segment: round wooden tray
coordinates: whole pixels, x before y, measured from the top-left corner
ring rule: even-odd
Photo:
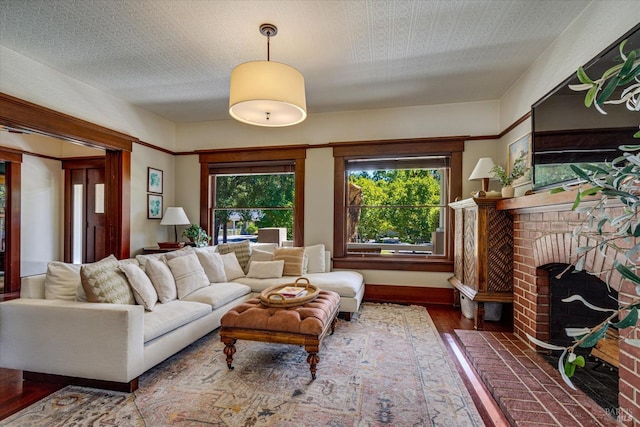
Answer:
[[[275,307],[282,308],[298,306],[305,304],[314,300],[318,296],[320,289],[316,286],[310,283],[308,279],[304,277],[300,277],[293,283],[272,286],[262,291],[259,298],[262,304],[271,307]],[[307,291],[305,295],[298,297],[285,297],[277,292],[286,287],[292,287],[301,288]]]

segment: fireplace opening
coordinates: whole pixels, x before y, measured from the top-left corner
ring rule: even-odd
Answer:
[[[549,302],[550,343],[567,347],[573,343],[573,338],[566,336],[565,328],[593,327],[605,320],[610,313],[591,310],[580,302],[576,301],[567,303],[561,300],[573,295],[580,295],[589,302],[600,307],[616,309],[618,293],[597,277],[583,271],[577,272],[571,268],[559,277],[561,273],[567,269],[568,264],[554,264],[544,267],[548,271],[550,295]],[[618,408],[618,337],[616,328],[610,327],[606,339],[600,341],[597,346],[591,349],[577,348],[574,353],[584,355],[586,363],[584,368],[578,368],[571,379],[574,385],[605,409],[611,411]],[[556,368],[560,352],[553,352],[545,357]]]

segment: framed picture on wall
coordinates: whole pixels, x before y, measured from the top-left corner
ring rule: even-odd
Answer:
[[[148,167],[148,192],[162,194],[163,192],[163,171],[159,169]]]
[[[512,185],[515,187],[529,183],[531,180],[531,133],[529,133],[509,144],[508,157],[508,174],[512,171],[515,162],[518,158],[523,157],[525,158],[525,166],[530,169],[523,176],[515,180]]]
[[[163,206],[163,199],[161,195],[148,194],[148,219],[162,219]]]

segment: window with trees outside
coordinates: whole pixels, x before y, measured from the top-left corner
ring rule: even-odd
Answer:
[[[215,182],[215,207],[213,211],[213,240],[220,243],[232,240],[247,240],[257,241],[258,228],[277,227],[283,227],[287,229],[287,240],[293,240],[293,234],[295,187],[295,177],[293,172],[271,173],[219,174],[213,175]]]
[[[452,222],[448,205],[461,190],[460,170],[462,141],[420,140],[372,143],[355,147],[334,147],[334,156],[336,160],[336,186],[340,186],[342,190],[336,197],[336,216],[343,226],[337,227],[334,242],[338,248],[334,263],[373,269],[404,269],[440,271],[450,265],[452,258],[451,236]]]
[[[273,147],[212,150],[198,154],[201,167],[200,210],[200,224],[212,237],[212,244],[238,240],[258,240],[258,229],[275,227],[287,229],[287,239],[293,241],[294,246],[302,246],[304,241],[304,179],[306,152],[306,147],[295,146],[291,147]]]

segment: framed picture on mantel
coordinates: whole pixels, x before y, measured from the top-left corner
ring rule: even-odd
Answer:
[[[509,144],[508,159],[508,173],[510,173],[513,168],[515,162],[518,158],[523,157],[525,158],[525,166],[530,169],[520,178],[516,179],[513,183],[513,187],[517,187],[531,182],[531,132],[526,134],[515,141]]]

